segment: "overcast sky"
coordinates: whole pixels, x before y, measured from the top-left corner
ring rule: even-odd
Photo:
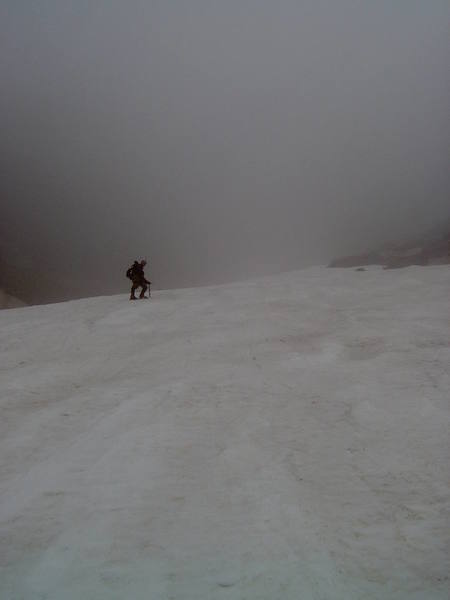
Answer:
[[[449,0],[223,0],[98,0],[94,2],[79,0],[3,0],[0,9],[1,220],[0,227],[2,258],[10,263],[53,271],[79,282],[85,292],[127,288],[124,271],[133,258],[147,257],[150,276],[158,287],[195,285],[302,267],[425,229],[450,216],[449,181],[449,97],[450,45],[448,40]]]

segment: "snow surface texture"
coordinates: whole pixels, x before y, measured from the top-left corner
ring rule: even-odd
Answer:
[[[0,425],[0,596],[3,600],[200,599],[321,600],[385,599],[432,600],[448,598],[449,419],[450,359],[449,311],[450,275],[449,267],[412,267],[399,272],[370,267],[365,273],[317,268],[233,285],[155,293],[153,300],[129,303],[125,295],[4,311],[0,315],[1,402]]]

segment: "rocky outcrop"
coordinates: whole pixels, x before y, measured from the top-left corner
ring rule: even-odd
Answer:
[[[27,305],[24,302],[15,297],[8,294],[0,289],[0,309],[4,309],[22,307]]]
[[[414,240],[410,242],[401,244],[391,244],[378,251],[370,252],[359,255],[347,256],[333,260],[328,267],[341,268],[361,267],[369,265],[380,265],[387,269],[403,268],[414,265],[422,265],[420,266],[443,264],[450,264],[450,233],[435,238],[420,240]]]
[[[382,259],[380,255],[372,252],[359,255],[354,255],[342,257],[334,260],[329,264],[329,267],[342,268],[346,268],[364,266],[380,264]]]
[[[18,266],[10,264],[0,258],[0,289],[9,296],[20,299],[26,305],[48,303],[68,300],[76,296],[75,295],[65,281],[62,281],[59,273],[52,272],[46,273],[41,267],[39,271],[28,266]]]

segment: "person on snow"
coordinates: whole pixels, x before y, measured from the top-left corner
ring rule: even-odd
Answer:
[[[132,280],[132,285],[131,289],[130,300],[136,300],[135,292],[140,286],[142,289],[139,298],[141,299],[146,298],[145,293],[147,290],[147,286],[150,286],[151,282],[146,279],[144,273],[144,268],[147,263],[144,259],[139,262],[135,260],[133,264],[127,271],[126,276]],[[150,290],[148,287],[149,291],[149,298],[150,296]]]

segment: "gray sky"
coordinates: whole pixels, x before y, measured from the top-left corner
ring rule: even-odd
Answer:
[[[136,257],[148,257],[151,277],[158,287],[196,285],[322,263],[339,254],[363,250],[380,242],[420,232],[450,215],[448,162],[449,154],[449,4],[447,0],[328,0],[227,0],[55,1],[4,0],[0,6],[1,224],[1,255],[7,262],[59,274],[85,294],[125,289],[124,268]]]

